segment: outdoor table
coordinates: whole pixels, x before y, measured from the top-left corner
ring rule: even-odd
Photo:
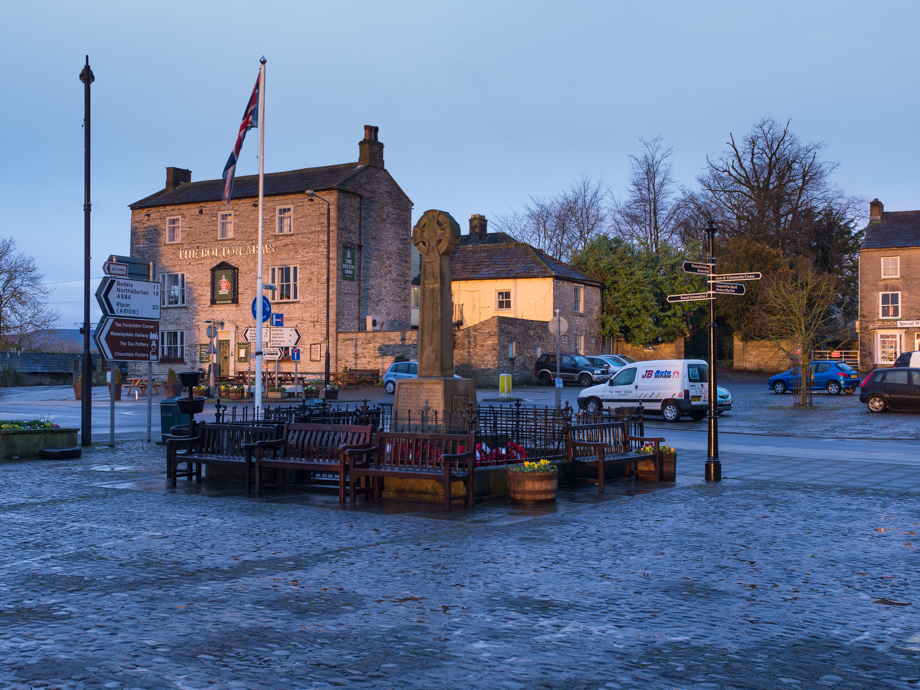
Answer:
[[[140,378],[128,378],[124,384],[129,388],[127,392],[129,396],[133,389],[137,388],[141,394],[145,394],[149,380],[145,377]],[[152,385],[154,393],[159,394],[159,384],[156,380],[152,380],[150,385]]]

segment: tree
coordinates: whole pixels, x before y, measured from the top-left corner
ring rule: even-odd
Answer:
[[[744,237],[735,237],[716,243],[717,273],[762,272],[767,280],[778,271],[782,270],[788,265],[782,254],[777,250]],[[716,298],[716,314],[718,324],[730,327],[733,333],[749,340],[763,335],[761,327],[754,315],[760,303],[765,283],[761,281],[745,281],[745,293],[743,297],[723,296]]]
[[[44,276],[38,271],[33,258],[17,251],[15,240],[11,238],[0,238],[0,348],[28,349],[33,332],[54,326],[59,317],[55,310],[46,305],[51,291],[43,284]]]
[[[676,186],[673,179],[671,165],[668,160],[672,154],[673,148],[663,148],[661,136],[648,141],[640,138],[645,150],[640,156],[629,155],[631,168],[625,197],[622,201],[614,199],[612,217],[614,230],[622,237],[631,241],[658,256],[662,245],[672,243],[679,230],[681,203],[675,196]]]
[[[659,255],[619,238],[601,235],[591,240],[573,260],[573,265],[595,279],[603,283],[601,327],[602,336],[621,337],[634,345],[643,346],[659,340],[670,341],[689,335],[689,315],[699,308],[699,303],[668,304],[666,300],[667,294],[694,291],[693,276],[683,273],[680,265],[699,248],[678,249],[666,244],[659,245]]]
[[[495,222],[498,229],[519,240],[545,252],[554,258],[567,262],[587,245],[591,238],[605,229],[608,213],[605,203],[605,193],[601,182],[595,182],[583,175],[572,184],[570,188],[549,199],[544,199],[532,196],[521,212],[513,211],[508,214],[499,214]]]
[[[790,265],[776,272],[768,279],[757,315],[765,330],[771,334],[778,347],[793,357],[792,349],[801,349],[800,366],[808,362],[810,352],[830,337],[839,327],[834,315],[832,307],[837,296],[837,279],[831,274],[823,272],[807,259],[800,257]],[[802,405],[806,404],[807,389],[803,385],[800,391]],[[783,341],[792,345],[787,348]]]

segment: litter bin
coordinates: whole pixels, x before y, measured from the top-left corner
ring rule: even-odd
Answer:
[[[183,414],[179,411],[179,407],[177,401],[177,397],[165,398],[160,404],[161,416],[161,434],[171,434],[173,426],[187,425],[191,422],[188,414]]]

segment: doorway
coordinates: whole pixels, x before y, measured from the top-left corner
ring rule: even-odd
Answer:
[[[230,340],[218,340],[218,360],[220,375],[223,376],[229,376],[231,372],[230,361]]]

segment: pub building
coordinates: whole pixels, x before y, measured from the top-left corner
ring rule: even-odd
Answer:
[[[333,373],[350,363],[345,355],[365,330],[403,331],[410,328],[410,293],[411,202],[386,169],[377,127],[365,126],[357,162],[264,174],[263,280],[275,288],[265,291],[273,313],[283,315],[283,326],[300,330],[300,372],[322,372],[328,346]],[[221,376],[254,370],[254,343],[246,342],[245,329],[255,327],[252,306],[256,290],[258,239],[258,175],[236,177],[231,204],[222,204],[223,179],[193,182],[190,170],[168,167],[165,188],[131,205],[131,257],[154,261],[162,295],[160,358],[153,371],[161,377],[171,368],[177,371],[207,367],[207,321],[218,323],[217,350]],[[282,346],[281,370],[293,370],[289,346]],[[327,273],[330,285],[328,303],[330,342],[326,343]],[[273,340],[265,323],[264,348],[271,347]],[[275,335],[288,343],[292,334],[278,331]],[[264,362],[267,373],[275,370],[274,362]]]

